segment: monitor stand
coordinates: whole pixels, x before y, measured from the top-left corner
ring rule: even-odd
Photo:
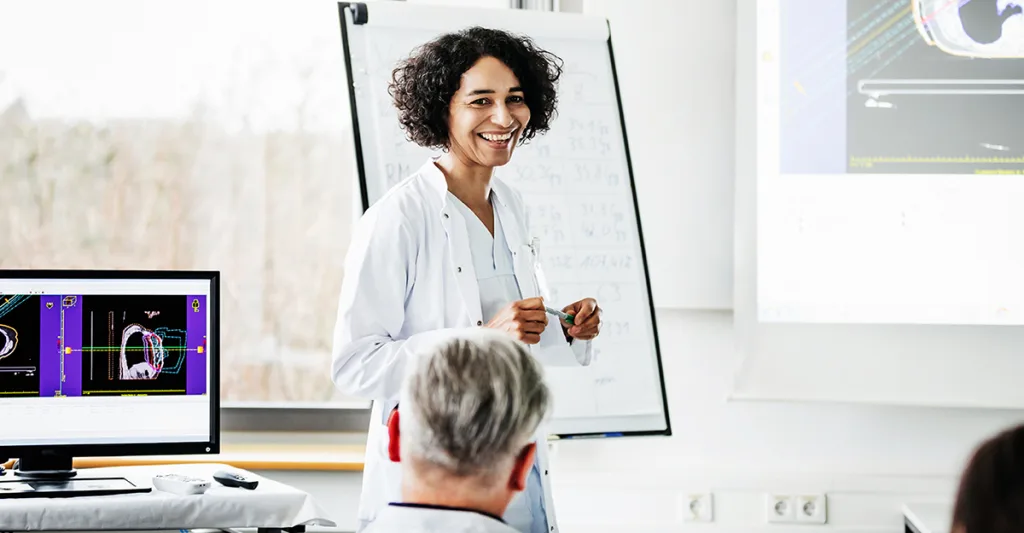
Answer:
[[[24,454],[19,458],[12,477],[4,479],[0,478],[0,499],[12,498],[67,497],[108,495],[151,492],[151,487],[136,485],[124,477],[77,477],[78,472],[73,468],[72,457],[68,454],[53,450],[42,450],[37,452]]]
[[[76,476],[77,472],[73,467],[73,461],[71,456],[54,450],[42,450],[34,453],[25,453],[19,458],[14,472],[16,476],[28,479],[51,480],[63,480],[70,479]]]

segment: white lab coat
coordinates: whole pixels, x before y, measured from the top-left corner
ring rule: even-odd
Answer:
[[[382,507],[400,499],[400,466],[388,460],[386,418],[397,402],[408,361],[425,347],[458,329],[482,325],[493,317],[483,317],[465,221],[456,209],[447,203],[447,184],[443,173],[429,159],[421,168],[378,200],[357,223],[347,257],[335,332],[332,370],[334,382],[345,394],[374,400],[368,437],[359,515],[361,524],[371,522]],[[503,231],[513,255],[515,273],[523,298],[547,295],[533,240],[529,238],[526,210],[520,195],[496,176],[491,181],[494,207],[503,222]],[[543,364],[556,366],[589,365],[593,358],[592,342],[574,341],[568,350],[558,320],[550,317],[541,344],[561,343],[560,349],[543,349],[533,345],[530,350]],[[538,464],[542,477],[548,522],[552,532],[557,532],[549,480],[546,435],[542,427],[538,431]],[[555,308],[565,303],[551,302]]]
[[[414,508],[388,506],[381,510],[377,520],[365,530],[365,533],[517,533],[515,529],[494,518],[473,511],[465,510]]]

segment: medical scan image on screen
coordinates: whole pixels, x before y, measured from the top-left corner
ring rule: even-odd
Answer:
[[[40,333],[39,328],[39,300],[38,296],[22,295],[0,295],[0,391],[4,391],[4,396],[39,396]]]
[[[90,296],[84,301],[83,318],[88,324],[87,339],[83,338],[83,365],[88,371],[83,373],[83,394],[131,394],[135,393],[158,394],[184,394],[187,372],[186,355],[189,349],[186,343],[186,322],[188,310],[186,298],[181,296]]]
[[[0,389],[5,397],[28,396],[138,396],[205,394],[207,373],[205,357],[207,318],[204,295],[41,295],[8,294],[0,296]]]

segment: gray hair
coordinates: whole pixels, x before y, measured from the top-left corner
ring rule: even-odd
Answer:
[[[551,393],[544,380],[542,368],[523,345],[505,334],[483,329],[473,329],[446,339],[432,350],[416,358],[405,380],[401,400],[400,434],[402,456],[438,468],[451,476],[488,478],[502,466],[509,463],[522,448],[531,442],[534,433],[551,406]]]

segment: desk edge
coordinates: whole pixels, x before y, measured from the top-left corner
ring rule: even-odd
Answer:
[[[253,458],[235,457],[230,453],[212,454],[207,456],[185,455],[179,457],[173,456],[126,456],[104,457],[81,457],[73,459],[73,467],[77,469],[109,467],[223,463],[246,470],[289,470],[312,471],[359,472],[365,468],[362,458],[350,460],[311,459],[299,457],[289,459],[284,452],[281,459],[271,458]],[[2,464],[8,469],[13,468],[14,460]]]

